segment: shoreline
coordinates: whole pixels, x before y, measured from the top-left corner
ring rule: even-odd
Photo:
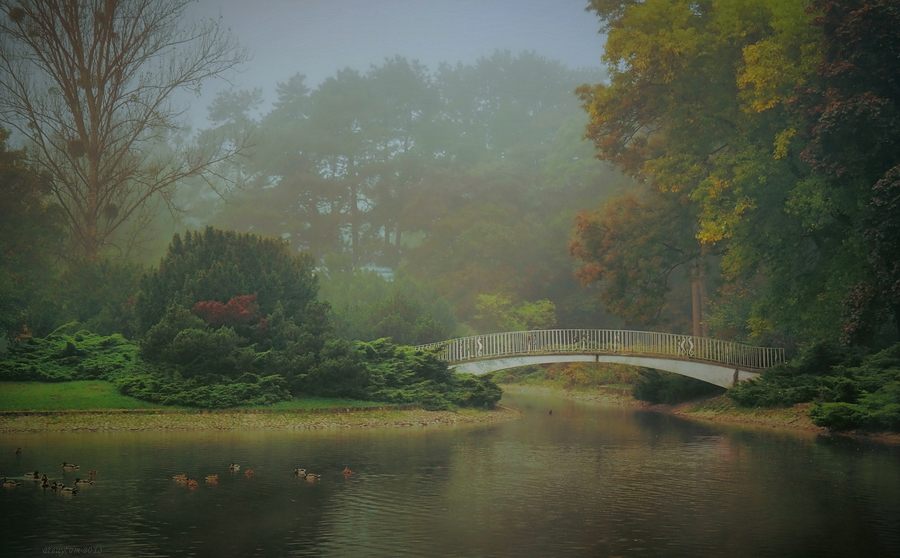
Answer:
[[[498,404],[494,410],[460,409],[456,411],[429,411],[418,408],[367,408],[302,411],[242,410],[169,410],[150,409],[87,411],[12,411],[0,413],[0,434],[21,433],[172,431],[205,430],[308,430],[331,429],[419,427],[487,423],[519,419],[523,414],[517,409]],[[560,388],[522,384],[503,384],[504,391],[554,396],[596,404],[620,406],[665,413],[689,419],[716,423],[782,429],[829,436],[836,436],[900,445],[900,433],[836,432],[814,425],[808,415],[811,404],[803,404],[788,408],[764,409],[739,409],[724,395],[672,405],[654,405],[634,399],[626,389],[601,388],[590,391],[571,391]]]
[[[343,412],[286,412],[226,411],[186,413],[182,412],[139,412],[103,411],[53,412],[21,414],[9,413],[0,416],[0,433],[119,432],[150,431],[221,430],[280,430],[293,429],[302,430],[325,429],[419,427],[495,422],[520,418],[521,411],[498,404],[496,409],[488,410],[461,409],[457,411],[429,411],[422,409],[392,410],[355,410]]]
[[[654,405],[634,399],[620,390],[599,390],[592,392],[570,391],[551,387],[535,386],[520,384],[505,384],[500,387],[522,390],[527,393],[558,396],[563,398],[600,404],[611,404],[670,414],[688,419],[717,423],[799,431],[821,435],[847,437],[855,439],[900,445],[900,433],[882,432],[873,433],[856,431],[844,432],[836,432],[813,424],[808,415],[811,403],[802,404],[787,408],[761,409],[740,409],[725,394],[673,405],[658,404]]]

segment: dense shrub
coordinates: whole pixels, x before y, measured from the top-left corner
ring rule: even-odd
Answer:
[[[878,353],[863,357],[857,348],[842,349],[834,345],[814,346],[789,363],[780,365],[765,371],[758,379],[736,386],[727,393],[738,405],[756,407],[778,407],[810,402],[816,403],[809,415],[815,424],[835,430],[866,429],[873,430],[900,430],[900,343]]]
[[[415,404],[431,409],[446,409],[454,406],[469,407],[491,407],[502,397],[502,391],[490,378],[478,378],[468,374],[458,374],[449,370],[446,362],[439,359],[435,350],[421,351],[408,346],[395,345],[384,338],[370,343],[341,341],[330,343],[323,352],[322,360],[304,380],[305,390],[314,395],[349,397],[365,400]]]
[[[356,343],[344,340],[332,340],[326,344],[319,356],[318,362],[310,368],[306,374],[300,376],[294,383],[294,387],[313,395],[328,397],[343,397],[363,400],[367,398],[367,389],[370,384],[370,365],[366,360],[364,351],[359,350]]]
[[[13,343],[0,362],[0,381],[30,381],[53,382],[77,380],[110,380],[133,373],[143,367],[137,357],[137,347],[120,335],[102,336],[83,329],[76,322],[62,327],[43,338],[29,338]]]
[[[290,399],[291,395],[287,389],[284,380],[279,376],[260,377],[252,374],[245,374],[236,381],[218,381],[214,383],[201,383],[194,380],[180,381],[167,381],[157,375],[147,375],[122,378],[116,382],[117,388],[124,394],[140,399],[164,405],[210,408],[226,408],[250,405],[266,405]]]
[[[456,373],[451,391],[447,395],[448,402],[461,407],[481,407],[492,408],[502,396],[502,389],[489,378],[470,374]]]
[[[79,324],[69,324],[42,338],[29,338],[13,344],[0,362],[0,381],[29,381],[52,382],[101,379],[113,382],[123,394],[163,405],[174,405],[210,408],[222,408],[243,405],[263,405],[289,399],[290,395],[284,379],[277,375],[260,376],[250,373],[235,375],[234,379],[218,374],[223,370],[196,370],[190,366],[180,367],[162,362],[152,363],[139,358],[138,346],[119,335],[103,336],[81,329]],[[226,352],[222,360],[235,369],[252,369],[248,363],[235,361],[234,355]],[[194,372],[193,377],[187,379],[181,374],[185,371]],[[188,329],[180,333],[196,331]]]
[[[768,369],[757,379],[739,384],[727,392],[729,397],[739,405],[749,407],[784,407],[807,402],[817,401],[850,402],[855,401],[858,391],[853,379],[844,375],[843,371],[858,364],[863,356],[858,349],[843,347],[834,343],[821,343],[812,346],[801,352],[798,357],[787,363],[780,364]]]
[[[634,398],[654,404],[676,404],[700,397],[716,395],[725,392],[724,388],[686,376],[649,369],[640,370],[640,376],[633,389]]]
[[[284,315],[301,323],[308,303],[316,299],[318,288],[312,256],[293,253],[285,241],[207,227],[203,232],[186,232],[184,236],[175,235],[159,266],[143,276],[135,303],[138,331],[143,334],[158,323],[173,304],[192,309],[197,303],[216,301],[224,305],[234,298],[256,294],[255,302],[263,315],[270,315],[280,304]]]

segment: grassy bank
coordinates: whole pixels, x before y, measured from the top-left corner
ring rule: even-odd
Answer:
[[[772,408],[749,408],[737,406],[726,394],[671,406],[658,406],[660,410],[681,416],[698,419],[739,424],[749,424],[798,429],[823,433],[827,433],[828,429],[814,425],[808,414],[813,403],[804,403],[786,407]]]
[[[158,405],[121,395],[109,381],[72,381],[54,383],[32,382],[0,382],[0,412],[18,411],[69,411],[159,409]]]
[[[519,418],[518,411],[502,408],[490,411],[467,409],[452,411],[432,411],[374,402],[315,397],[294,399],[263,407],[248,407],[211,411],[192,408],[161,407],[119,394],[111,383],[102,381],[76,381],[57,383],[23,382],[0,382],[0,432],[100,432],[162,430],[304,429],[399,427],[489,422]]]
[[[111,382],[103,381],[72,381],[55,383],[33,382],[0,382],[0,412],[99,411],[155,410],[160,411],[198,411],[185,407],[162,406],[120,394]],[[250,406],[238,407],[237,410],[265,410],[273,412],[297,412],[328,409],[367,408],[376,408],[385,407],[384,403],[331,398],[309,397],[307,398],[296,398],[267,406]]]

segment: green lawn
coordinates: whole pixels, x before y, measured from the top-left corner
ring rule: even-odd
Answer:
[[[157,409],[162,407],[147,402],[121,395],[109,381],[72,381],[54,383],[32,382],[0,382],[0,411],[37,411],[146,409]]]
[[[9,411],[86,411],[93,410],[102,411],[140,409],[185,410],[185,407],[166,407],[122,395],[116,390],[112,383],[104,381],[71,381],[54,383],[32,382],[0,382],[0,412]],[[238,408],[244,410],[264,410],[288,412],[369,407],[382,407],[390,404],[374,402],[314,397],[296,398],[269,406],[251,406]]]

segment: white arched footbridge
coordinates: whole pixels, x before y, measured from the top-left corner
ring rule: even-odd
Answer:
[[[442,348],[439,356],[459,372],[479,374],[526,365],[565,362],[601,362],[627,364],[677,373],[728,388],[741,381],[755,377],[765,369],[784,361],[784,349],[760,347],[708,338],[665,333],[625,330],[557,329],[488,334],[457,339],[415,347],[419,349]]]

